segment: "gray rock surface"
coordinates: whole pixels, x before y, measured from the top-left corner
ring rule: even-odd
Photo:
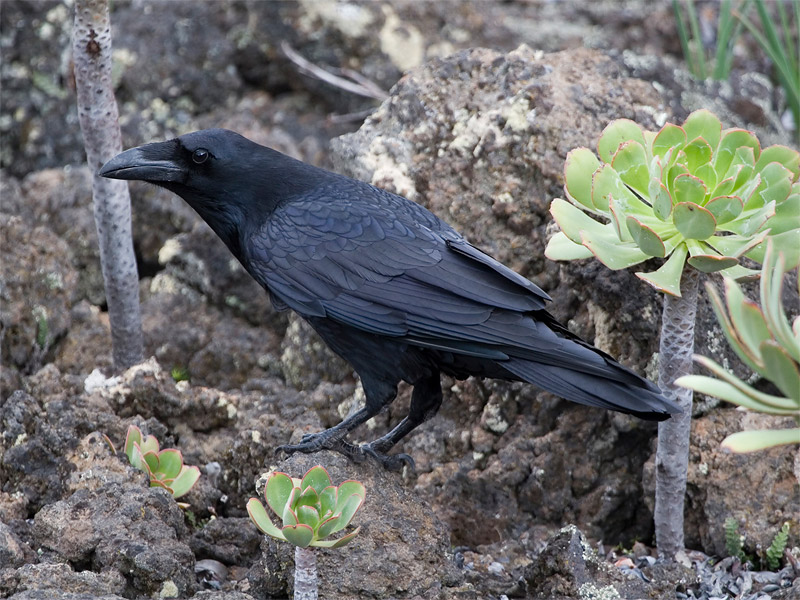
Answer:
[[[66,561],[82,570],[89,568],[97,573],[111,569],[118,573],[114,581],[124,580],[123,593],[152,596],[174,590],[171,596],[189,596],[196,586],[193,568],[194,556],[188,546],[177,538],[185,536],[184,515],[167,491],[159,488],[143,488],[139,483],[111,483],[92,491],[81,489],[66,499],[45,507],[35,516],[34,535],[38,547],[58,561]]]

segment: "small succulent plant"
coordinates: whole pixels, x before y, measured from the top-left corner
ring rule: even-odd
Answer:
[[[800,315],[790,324],[782,305],[782,285],[786,269],[784,256],[770,243],[765,255],[760,284],[760,307],[746,298],[737,284],[730,278],[724,278],[725,303],[712,285],[706,286],[714,310],[729,343],[738,356],[756,373],[773,382],[784,396],[777,396],[760,391],[742,381],[710,358],[696,355],[695,360],[718,378],[696,375],[687,375],[676,380],[676,384],[713,396],[762,413],[794,417],[799,427],[777,430],[760,430],[739,432],[727,437],[723,442],[723,448],[735,452],[749,452],[784,444],[800,443]]]
[[[350,480],[342,482],[338,487],[334,486],[325,468],[318,465],[310,469],[300,480],[281,472],[272,472],[265,483],[264,495],[268,506],[277,516],[282,526],[275,526],[263,504],[256,498],[251,498],[247,504],[248,513],[255,524],[263,533],[280,540],[284,540],[300,548],[315,547],[338,548],[348,543],[358,534],[360,527],[341,537],[334,539],[326,539],[347,527],[365,500],[365,487],[361,482]]]
[[[576,148],[568,154],[565,165],[565,199],[553,200],[550,211],[561,230],[549,242],[545,255],[554,260],[570,260],[594,256],[611,269],[627,268],[652,258],[668,259],[654,272],[641,272],[636,275],[664,293],[680,296],[680,278],[686,263],[703,272],[721,271],[737,279],[757,273],[739,264],[743,256],[762,263],[766,238],[772,239],[776,248],[785,253],[787,265],[796,266],[800,261],[800,153],[785,146],[774,145],[762,150],[754,133],[740,129],[723,129],[716,115],[704,109],[691,113],[682,126],[667,123],[659,132],[643,131],[637,123],[624,119],[613,121],[605,128],[598,142],[597,156],[587,148]]]
[[[131,464],[136,468],[148,473],[151,487],[163,487],[176,499],[186,494],[194,485],[200,477],[200,470],[195,466],[184,465],[181,452],[176,449],[168,449],[160,450],[158,440],[152,435],[143,436],[141,431],[136,425],[131,425],[128,430],[125,443],[125,452]]]

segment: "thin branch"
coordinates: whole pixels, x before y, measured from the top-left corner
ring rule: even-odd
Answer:
[[[383,101],[388,98],[388,93],[381,89],[376,83],[353,71],[345,69],[339,69],[341,73],[349,78],[342,77],[333,73],[329,70],[311,63],[290,46],[287,42],[283,41],[281,45],[281,49],[288,59],[298,67],[304,73],[336,87],[358,95]]]
[[[118,111],[111,81],[111,34],[108,0],[77,0],[75,4],[73,36],[72,40],[79,121],[84,140],[88,164],[93,174],[93,204],[111,331],[114,368],[119,371],[143,361],[143,339],[139,301],[139,283],[131,232],[131,208],[127,182],[99,177],[96,172],[104,163],[122,150]]]

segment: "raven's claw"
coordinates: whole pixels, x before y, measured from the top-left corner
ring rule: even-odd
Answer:
[[[401,471],[404,466],[408,466],[411,471],[415,471],[415,463],[412,457],[405,453],[400,453],[389,455],[381,453],[374,449],[371,444],[366,444],[358,447],[361,452],[375,459],[385,468],[390,471]]]
[[[316,434],[305,434],[297,444],[283,445],[276,448],[276,452],[283,452],[290,455],[296,452],[311,453],[326,449],[340,453],[356,463],[362,463],[366,457],[371,457],[381,464],[386,469],[392,471],[401,471],[404,465],[415,471],[415,462],[410,455],[403,453],[388,455],[381,452],[374,448],[372,444],[357,445],[349,443],[343,439],[332,435],[326,435],[325,431]]]

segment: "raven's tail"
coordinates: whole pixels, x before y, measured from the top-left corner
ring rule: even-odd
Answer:
[[[673,415],[682,412],[678,406],[664,397],[656,386],[615,361],[606,355],[592,348],[605,363],[603,369],[598,369],[596,364],[587,372],[576,355],[575,365],[568,366],[549,364],[513,357],[501,363],[503,367],[517,377],[568,400],[586,405],[600,407],[634,415],[642,419],[663,421]],[[573,343],[568,340],[564,340],[565,344]],[[582,347],[582,354],[587,348]]]

